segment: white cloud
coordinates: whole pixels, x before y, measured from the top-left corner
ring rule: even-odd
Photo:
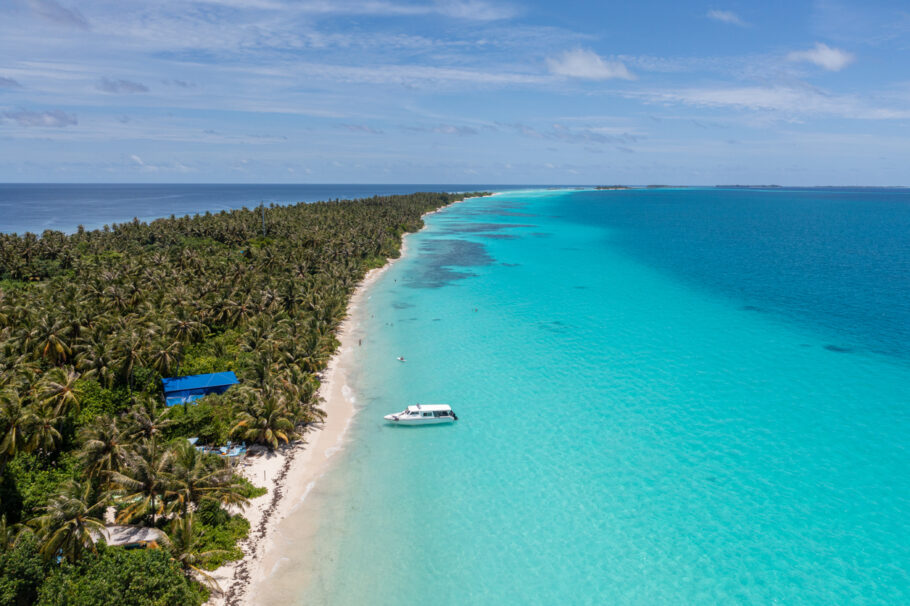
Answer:
[[[692,88],[666,92],[655,92],[629,96],[643,96],[652,102],[669,103],[681,103],[701,107],[726,107],[754,111],[777,112],[790,116],[833,116],[845,118],[873,120],[910,118],[910,107],[883,107],[874,105],[862,98],[851,95],[835,95],[810,87],[775,86],[767,87],[754,86],[729,88]]]
[[[123,93],[127,94],[138,93],[144,93],[149,91],[148,87],[140,83],[121,79],[113,80],[104,77],[97,85],[97,89],[104,92],[115,94]]]
[[[143,159],[137,155],[133,154],[129,156],[131,160],[138,165],[139,169],[144,172],[152,172],[150,173],[158,172],[160,168],[159,166],[149,164],[143,161]]]
[[[202,3],[225,6],[237,9],[277,11],[291,13],[330,14],[350,14],[388,16],[415,16],[438,15],[454,18],[478,21],[492,21],[506,19],[515,15],[517,11],[510,6],[489,3],[482,0],[436,0],[430,3],[399,3],[380,0],[312,0],[301,2],[283,2],[279,0],[196,0]]]
[[[547,58],[547,66],[552,74],[575,78],[599,80],[618,78],[630,80],[634,78],[623,63],[618,61],[606,61],[591,50],[579,49],[564,52],[556,57]]]
[[[821,67],[829,71],[839,71],[851,63],[855,61],[855,56],[851,53],[838,49],[830,47],[823,43],[816,43],[815,48],[804,51],[795,51],[788,54],[787,59],[791,61],[803,61],[812,63]]]
[[[725,23],[744,27],[749,25],[744,21],[734,12],[725,10],[709,10],[706,15],[707,18]]]
[[[446,0],[436,1],[437,10],[443,15],[455,18],[478,21],[491,21],[507,19],[513,17],[516,12],[511,6],[495,5],[477,0],[464,0],[458,1]]]
[[[90,29],[89,23],[81,13],[76,9],[69,9],[62,6],[53,0],[29,0],[28,3],[34,14],[48,21],[61,25],[83,30]]]
[[[61,128],[72,125],[76,125],[78,122],[76,116],[59,110],[39,112],[24,110],[19,110],[12,112],[5,112],[4,116],[9,119],[13,120],[22,127],[48,127]]]

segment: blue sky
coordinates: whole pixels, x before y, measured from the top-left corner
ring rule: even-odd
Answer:
[[[85,182],[635,183],[709,184],[736,183],[910,185],[910,4],[902,2],[832,0],[747,2],[637,1],[528,2],[488,0],[4,0],[0,5],[0,181]]]

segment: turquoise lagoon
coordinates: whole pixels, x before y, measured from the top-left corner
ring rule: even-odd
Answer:
[[[691,190],[519,191],[463,202],[427,218],[427,229],[409,238],[410,253],[375,285],[361,320],[368,334],[359,350],[360,368],[351,380],[359,410],[338,461],[279,530],[281,562],[258,595],[269,603],[310,604],[896,604],[910,601],[910,193],[885,190]],[[454,426],[406,428],[385,425],[381,416],[415,402],[448,402],[461,418]]]

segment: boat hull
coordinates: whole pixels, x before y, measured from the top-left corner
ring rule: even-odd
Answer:
[[[411,426],[439,424],[454,423],[455,419],[451,417],[416,418],[416,419],[401,418],[394,415],[388,415],[383,418],[394,424]]]

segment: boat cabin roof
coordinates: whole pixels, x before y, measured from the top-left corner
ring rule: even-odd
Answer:
[[[450,411],[451,407],[446,404],[420,404],[416,405],[411,405],[407,407],[407,410],[411,412],[427,412],[446,411]]]

